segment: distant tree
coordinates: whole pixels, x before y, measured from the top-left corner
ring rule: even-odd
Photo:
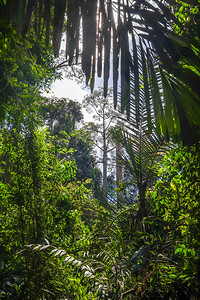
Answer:
[[[83,120],[83,115],[81,111],[81,105],[75,101],[71,100],[72,99],[62,98],[52,97],[50,98],[43,98],[42,101],[41,108],[41,112],[43,116],[44,122],[46,122],[49,128],[50,133],[53,134],[59,135],[59,132],[64,131],[68,134],[69,134],[74,130],[75,130],[78,123]]]
[[[106,98],[104,97],[102,88],[92,94],[85,97],[83,101],[83,105],[89,113],[94,113],[93,117],[95,121],[95,123],[92,122],[88,123],[87,128],[91,132],[93,139],[95,147],[100,151],[98,162],[102,164],[103,176],[103,184],[102,189],[103,193],[103,197],[107,200],[108,178],[108,168],[113,169],[116,158],[116,154],[112,154],[116,147],[111,138],[111,130],[117,121],[117,111],[114,111],[112,101],[112,91],[110,90]],[[109,157],[109,152],[111,154]]]
[[[76,179],[80,181],[84,180],[91,179],[91,181],[87,186],[92,189],[94,197],[99,198],[99,194],[101,178],[101,171],[97,167],[96,159],[92,153],[93,151],[93,144],[90,133],[84,130],[84,126],[82,129],[77,129],[80,123],[83,119],[83,115],[81,109],[81,105],[75,101],[69,99],[63,98],[51,97],[53,98],[44,98],[41,107],[41,111],[43,118],[44,122],[48,125],[51,135],[55,136],[55,141],[56,145],[63,148],[63,153],[58,153],[59,157],[65,157],[65,153],[64,149],[73,149],[70,154],[71,159],[75,159],[77,166]]]
[[[83,129],[77,130],[70,136],[69,143],[69,147],[74,149],[74,151],[71,156],[75,160],[77,165],[77,169],[76,178],[81,181],[90,179],[92,181],[88,182],[87,187],[91,189],[94,197],[100,200],[101,192],[101,187],[102,173],[98,167],[96,158],[94,154],[94,146],[90,133],[86,131],[82,128]]]

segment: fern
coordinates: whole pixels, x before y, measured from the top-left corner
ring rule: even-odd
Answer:
[[[115,238],[110,238],[110,241],[103,250],[96,254],[91,254],[88,252],[84,253],[81,259],[78,259],[69,254],[64,250],[53,246],[49,244],[47,239],[45,245],[39,244],[35,244],[27,245],[26,247],[35,251],[44,251],[48,253],[48,259],[56,258],[62,262],[63,267],[67,267],[71,266],[73,274],[75,274],[75,270],[82,274],[82,280],[88,280],[91,282],[90,291],[94,293],[98,293],[98,299],[106,299],[107,296],[110,299],[116,299],[116,295],[120,297],[128,288],[133,279],[133,273],[140,270],[144,265],[147,253],[144,247],[135,252],[132,252],[131,257],[126,255],[125,254],[125,250],[123,246],[123,238],[119,228],[117,230],[113,230],[113,236],[115,233]],[[121,236],[121,241],[118,241],[116,234]]]

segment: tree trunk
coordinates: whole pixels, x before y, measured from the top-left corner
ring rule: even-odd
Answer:
[[[146,206],[146,202],[145,193],[146,195],[147,182],[142,182],[138,184],[139,192],[139,209],[137,217],[140,221],[141,220],[147,215]]]
[[[103,197],[106,201],[107,199],[107,149],[105,146],[103,153]]]
[[[103,198],[106,202],[107,200],[107,185],[108,187],[107,178],[107,159],[108,153],[107,149],[106,136],[106,131],[105,116],[103,111],[103,185],[102,189],[103,193]]]
[[[116,148],[116,183],[117,189],[120,187],[120,182],[121,184],[123,179],[122,166],[121,158],[122,156],[122,147],[121,145],[117,145]],[[117,190],[117,207],[119,208],[120,200],[122,197],[122,192]]]

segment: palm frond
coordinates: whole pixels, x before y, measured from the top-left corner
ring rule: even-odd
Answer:
[[[51,1],[49,0],[45,0],[44,9],[44,16],[46,31],[46,45],[49,45],[49,43],[50,35],[49,37],[50,31],[50,26],[51,12],[50,14],[51,10]]]
[[[79,36],[80,16],[80,9],[79,5],[80,1],[79,0],[73,1],[72,0],[67,2],[67,14],[68,16],[67,21],[66,40],[66,59],[69,59],[69,65],[71,65],[73,61],[74,57],[74,53],[75,53],[76,59],[76,63],[78,63],[79,49]]]
[[[2,15],[6,16],[21,32],[24,37],[30,26],[35,29],[35,33],[40,40],[43,29],[41,25],[44,10],[44,25],[46,32],[46,42],[49,43],[50,35],[50,26],[54,7],[54,15],[52,45],[56,57],[59,53],[64,18],[67,17],[67,45],[66,54],[69,64],[78,63],[78,56],[82,57],[82,68],[86,75],[86,80],[93,90],[96,73],[101,76],[103,70],[104,82],[104,95],[106,96],[108,88],[108,81],[110,73],[110,61],[111,45],[113,49],[113,71],[114,105],[116,109],[118,90],[120,90],[122,111],[126,110],[128,120],[134,114],[137,123],[139,114],[141,97],[145,97],[145,104],[147,109],[146,118],[150,132],[154,129],[151,122],[156,125],[157,134],[163,134],[166,139],[182,139],[184,144],[195,142],[195,135],[199,139],[199,125],[191,119],[191,114],[195,115],[194,120],[200,117],[199,110],[195,110],[197,97],[190,92],[191,88],[197,96],[200,91],[200,62],[199,53],[200,45],[198,37],[188,35],[186,26],[180,21],[171,8],[177,2],[169,0],[164,1],[158,0],[147,1],[143,0],[117,0],[87,0],[83,1],[77,0],[56,0],[53,6],[49,0],[45,0],[44,5],[41,0],[37,5],[35,0],[23,1],[15,5],[17,1],[9,0],[5,5],[0,7]],[[168,74],[167,81],[179,81],[175,88],[171,89],[172,98],[177,100],[168,105],[169,93],[164,89],[168,86],[163,80],[163,76],[160,72],[161,68]],[[187,94],[187,99],[191,104],[190,113],[180,111],[186,108],[181,101],[181,97],[176,95]],[[196,0],[186,2],[195,7],[200,4]],[[79,37],[82,37],[82,47],[79,47]],[[186,137],[183,130],[186,122],[187,124]],[[18,22],[20,18],[24,21],[22,25]],[[130,95],[134,90],[134,98]],[[152,120],[152,108],[154,111]],[[174,121],[174,117],[179,119]]]
[[[61,42],[62,32],[63,27],[64,19],[66,8],[66,0],[55,0],[54,16],[53,31],[52,48],[53,46],[54,55],[57,57],[59,54],[60,46]]]

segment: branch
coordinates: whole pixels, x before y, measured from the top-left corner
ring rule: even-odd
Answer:
[[[66,60],[60,63],[56,66],[54,67],[57,69],[62,67],[66,67],[64,66],[69,67],[68,61],[70,60]],[[78,66],[76,65],[81,65],[81,63],[76,63],[78,64],[73,64],[69,66],[72,67],[74,66],[72,65]]]
[[[113,117],[111,117],[108,124],[105,129],[107,131],[109,128],[111,123],[115,117],[114,115]]]
[[[108,153],[112,151],[117,147],[115,145],[114,147],[108,150],[107,149],[107,153]]]
[[[103,147],[102,149],[99,145],[98,147],[98,144],[94,143],[94,145],[102,151],[103,151]]]

